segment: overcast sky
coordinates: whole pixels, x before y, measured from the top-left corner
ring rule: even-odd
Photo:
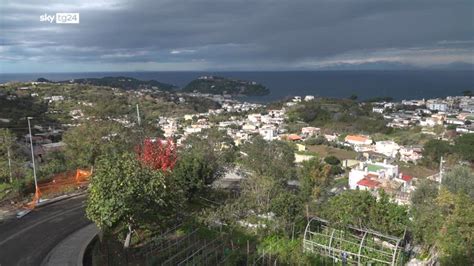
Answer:
[[[45,0],[0,0],[0,72],[57,72],[167,70],[286,70],[317,69],[342,64],[355,64],[377,62],[392,62],[415,65],[420,67],[458,62],[474,63],[474,1],[438,0],[396,0],[391,1],[377,0],[372,1],[358,0],[267,0],[216,0],[212,1],[190,0],[149,0],[145,1],[103,0],[82,1],[78,0],[49,1]],[[57,12],[80,12],[80,24],[59,24],[40,21],[40,15],[53,15]]]

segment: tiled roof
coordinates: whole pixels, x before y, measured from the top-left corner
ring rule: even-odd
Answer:
[[[366,177],[357,182],[357,185],[362,186],[368,187],[374,189],[372,188],[377,188],[381,183],[377,181],[371,179],[367,177]]]
[[[406,181],[407,182],[411,181],[413,178],[412,176],[406,175],[402,175],[402,180]]]
[[[345,140],[347,141],[351,140],[349,141],[355,141],[364,142],[368,141],[368,138],[363,136],[357,135],[350,135],[346,136]]]
[[[299,136],[295,134],[290,134],[288,137],[288,139],[293,141],[295,140],[299,140],[303,139]]]

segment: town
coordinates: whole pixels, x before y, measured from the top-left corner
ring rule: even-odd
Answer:
[[[71,80],[67,85],[42,81],[0,84],[0,97],[2,104],[0,123],[3,135],[2,168],[1,210],[4,216],[24,203],[31,191],[31,168],[37,165],[40,187],[50,187],[51,177],[55,183],[57,174],[75,167],[85,168],[98,164],[99,156],[92,158],[90,152],[107,155],[112,151],[106,146],[116,142],[136,144],[146,135],[145,145],[169,145],[174,142],[178,151],[192,150],[203,145],[200,141],[212,143],[211,157],[203,157],[201,164],[209,164],[215,159],[219,170],[204,179],[204,183],[189,191],[204,190],[199,198],[211,202],[209,188],[222,189],[241,194],[240,198],[230,200],[230,205],[249,197],[245,191],[253,175],[266,165],[252,165],[251,161],[267,156],[252,150],[252,146],[261,145],[259,149],[285,152],[292,162],[284,161],[291,168],[294,164],[296,173],[288,172],[286,177],[279,177],[285,170],[275,176],[285,181],[284,190],[295,189],[308,194],[309,203],[324,202],[350,191],[366,191],[379,201],[389,200],[393,204],[410,208],[420,186],[425,187],[427,181],[440,187],[453,170],[462,167],[472,172],[472,139],[474,131],[474,96],[452,96],[441,99],[429,99],[394,101],[357,101],[353,99],[329,99],[313,95],[295,96],[272,103],[254,103],[238,100],[231,95],[159,90],[155,88],[144,88],[135,90],[79,84]],[[235,221],[239,226],[252,230],[267,227],[266,223],[275,219],[275,213],[269,208],[259,214],[255,208],[254,218],[240,218]],[[328,181],[311,181],[310,189],[306,190],[309,181],[299,175],[313,167],[322,167],[319,174]],[[304,249],[313,251],[322,245],[308,240],[310,221],[304,235]],[[306,217],[320,210],[306,207]],[[453,146],[452,152],[440,151],[446,146]],[[56,196],[64,193],[58,188],[50,196]],[[220,162],[229,156],[240,158]],[[29,159],[30,147],[35,161]],[[195,198],[195,191],[186,197]],[[75,158],[72,163],[63,158]],[[42,191],[43,197],[47,197],[47,191]],[[294,217],[288,217],[294,226]],[[198,80],[209,79],[198,76]],[[293,206],[291,201],[286,207]]]

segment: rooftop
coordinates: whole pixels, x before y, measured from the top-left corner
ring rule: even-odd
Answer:
[[[385,167],[378,165],[372,164],[368,164],[367,166],[367,170],[370,172],[377,172],[377,171],[385,169]]]
[[[406,175],[402,175],[402,178],[401,179],[407,182],[409,182],[414,178],[412,176]]]
[[[357,183],[358,185],[367,187],[372,188],[377,188],[381,183],[377,181],[373,180],[372,179],[368,177],[365,177],[358,182]]]
[[[346,136],[345,140],[348,141],[348,140],[353,141],[357,141],[364,142],[369,140],[370,139],[364,136],[358,135],[349,135],[347,136]]]
[[[294,134],[290,134],[289,136],[288,134],[288,140],[294,141],[303,139],[298,135]]]

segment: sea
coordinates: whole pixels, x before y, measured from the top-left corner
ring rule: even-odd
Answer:
[[[139,72],[98,72],[76,73],[42,73],[12,74],[0,73],[0,83],[11,81],[33,81],[41,77],[55,81],[60,81],[78,78],[95,78],[109,76],[125,76],[145,80],[155,80],[175,85],[181,88],[197,77],[204,75],[213,75],[259,82],[271,90],[269,95],[256,97],[244,97],[246,101],[266,103],[279,100],[289,97],[311,95],[323,97],[347,98],[354,94],[361,100],[377,97],[391,97],[395,100],[433,98],[461,95],[463,91],[470,90],[474,92],[474,71],[468,70],[422,70],[392,71],[358,70],[356,71],[243,71],[239,72],[179,71]]]

